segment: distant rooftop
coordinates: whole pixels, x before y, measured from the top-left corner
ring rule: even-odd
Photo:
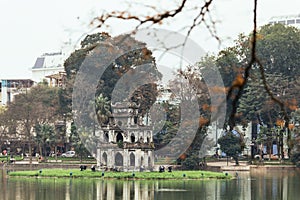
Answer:
[[[300,18],[300,14],[297,14],[293,15],[288,15],[274,16],[270,19],[270,21],[273,20],[288,19],[296,18]]]
[[[299,26],[300,28],[300,14],[297,14],[293,15],[288,15],[276,16],[272,17],[269,21],[269,24],[279,23],[287,25],[292,25]]]
[[[51,68],[55,68],[64,67],[62,66],[63,60],[63,56],[62,52],[55,52],[51,53],[45,53],[41,56],[37,58],[35,63],[33,67],[31,68],[34,70],[38,69]]]
[[[30,79],[1,79],[2,87],[15,87],[13,88],[21,86],[24,87],[31,87],[34,82]]]

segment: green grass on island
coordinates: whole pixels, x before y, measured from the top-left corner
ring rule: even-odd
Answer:
[[[42,170],[26,171],[19,171],[9,172],[9,176],[28,177],[50,177],[63,178],[67,177],[78,178],[92,178],[115,179],[228,179],[233,178],[229,174],[223,173],[214,172],[206,171],[183,171],[161,172],[163,173],[157,172],[110,172],[112,171],[107,172],[86,170],[82,171],[75,169],[40,169]]]

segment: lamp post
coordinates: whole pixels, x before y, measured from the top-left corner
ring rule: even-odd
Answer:
[[[216,141],[215,145],[216,149],[216,157],[218,158],[219,157],[218,154],[218,149],[219,151],[218,144],[218,122],[216,119],[215,127],[215,131]]]

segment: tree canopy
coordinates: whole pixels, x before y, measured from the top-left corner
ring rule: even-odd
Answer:
[[[105,60],[104,53],[114,54],[118,55],[118,52],[113,52],[119,49],[125,49],[126,52],[114,60],[105,70],[101,77],[99,77],[98,84],[95,94],[95,100],[101,95],[109,101],[111,101],[113,92],[115,93],[116,100],[124,101],[124,95],[118,95],[124,91],[131,91],[133,86],[131,83],[125,83],[118,87],[115,86],[125,73],[134,74],[136,66],[141,66],[139,73],[152,74],[159,77],[161,76],[155,66],[155,60],[150,50],[147,49],[145,44],[138,41],[128,35],[123,35],[113,38],[108,33],[94,33],[96,34],[88,35],[81,43],[81,48],[72,53],[64,64],[67,73],[68,81],[68,89],[66,90],[67,96],[71,96],[72,89],[75,77],[80,67],[87,67],[82,65],[84,61],[89,59],[89,55],[93,54],[93,58],[98,56],[99,60],[94,60],[92,65],[97,66]],[[143,116],[154,102],[155,102],[157,93],[156,84],[154,83],[148,83],[141,86],[133,92],[127,101],[133,101],[140,105],[140,112]],[[113,48],[106,48],[105,52],[100,52],[95,48],[98,46],[104,46],[106,45],[115,47]],[[86,88],[92,90],[94,88]],[[98,110],[95,111],[99,114]]]
[[[238,161],[239,154],[242,152],[243,146],[242,141],[239,135],[237,135],[232,132],[226,132],[223,136],[218,139],[218,143],[220,144],[220,149],[221,147],[222,152],[226,153],[227,156],[232,157],[233,157],[236,162],[237,166],[239,164]]]

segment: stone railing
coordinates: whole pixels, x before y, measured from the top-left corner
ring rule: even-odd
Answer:
[[[123,146],[124,149],[154,149],[154,143],[124,143]]]

